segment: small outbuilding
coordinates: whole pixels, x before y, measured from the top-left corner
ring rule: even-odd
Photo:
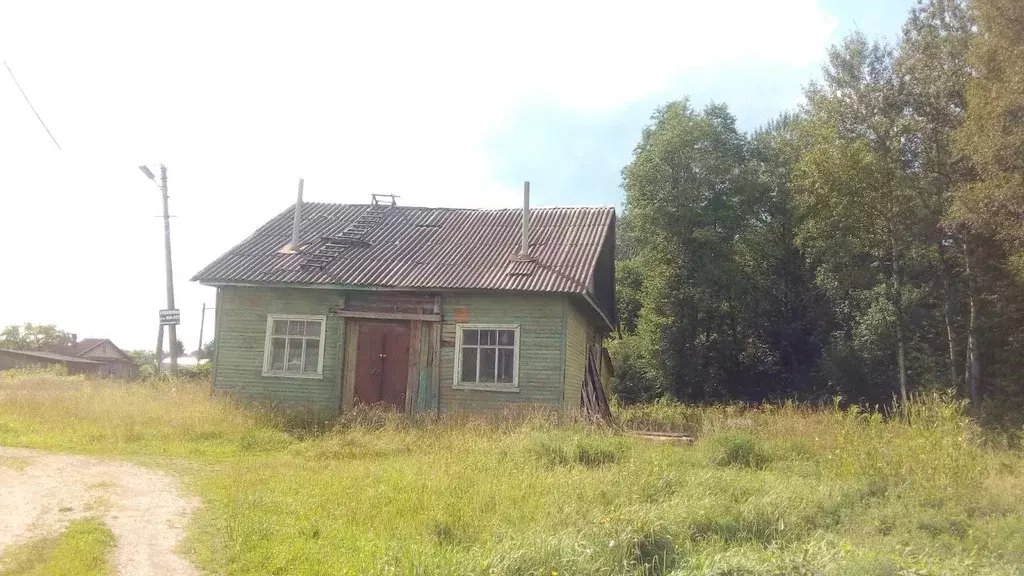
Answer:
[[[396,206],[393,198],[357,205],[297,202],[198,273],[193,280],[217,289],[213,391],[257,401],[302,405],[333,413],[347,410],[357,403],[388,405],[403,413],[495,410],[526,405],[607,412],[602,360],[603,340],[615,326],[614,259],[616,220],[614,208],[529,208],[528,187],[523,209],[485,210]]]
[[[69,374],[87,374],[100,375],[104,366],[101,362],[54,353],[41,351],[35,351],[0,349],[0,370],[16,368],[26,368],[40,366],[46,366],[63,365]]]
[[[77,340],[69,346],[55,347],[48,350],[49,352],[83,360],[87,360],[99,363],[101,366],[96,373],[103,376],[116,378],[129,379],[138,376],[138,368],[132,359],[109,339],[101,338],[86,338],[81,340]]]

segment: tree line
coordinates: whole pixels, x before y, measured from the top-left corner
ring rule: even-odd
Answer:
[[[685,99],[657,108],[622,174],[626,203],[618,226],[617,267],[620,332],[611,345],[617,368],[616,395],[625,403],[668,397],[691,401],[842,398],[849,403],[888,404],[925,389],[952,389],[996,421],[1024,421],[1024,81],[1024,4],[1016,0],[927,0],[912,9],[895,46],[854,33],[830,49],[820,79],[805,86],[805,103],[750,134],[740,132],[726,104],[712,104],[698,111]]]

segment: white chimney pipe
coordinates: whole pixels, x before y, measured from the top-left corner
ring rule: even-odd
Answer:
[[[529,258],[530,254],[530,185],[529,181],[524,181],[523,202],[522,227],[522,235],[520,256],[524,258]]]
[[[301,221],[303,202],[303,191],[304,181],[301,177],[298,181],[298,189],[297,198],[294,210],[293,227],[290,247],[294,250],[299,250]]]

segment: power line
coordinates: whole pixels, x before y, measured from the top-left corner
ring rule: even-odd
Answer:
[[[3,61],[4,65],[9,73],[12,79],[38,120],[59,150],[59,151],[63,150],[32,104],[27,95],[20,85],[6,61]]]

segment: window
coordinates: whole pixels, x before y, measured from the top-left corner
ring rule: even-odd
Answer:
[[[455,372],[453,389],[473,389],[518,392],[519,325],[481,325],[459,324],[456,328],[456,343]]]
[[[265,376],[280,376],[322,378],[325,325],[326,316],[268,315],[263,370]]]

